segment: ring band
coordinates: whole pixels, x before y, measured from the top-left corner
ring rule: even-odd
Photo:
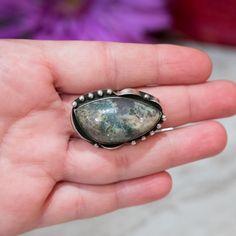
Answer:
[[[133,89],[125,89],[118,91],[114,91],[110,89],[100,90],[83,95],[77,98],[72,104],[72,110],[71,117],[72,125],[77,133],[84,139],[97,147],[112,149],[119,147],[124,144],[127,143],[134,145],[140,140],[144,140],[149,136],[151,136],[160,131],[163,131],[162,124],[166,119],[162,108],[158,99],[147,93]]]

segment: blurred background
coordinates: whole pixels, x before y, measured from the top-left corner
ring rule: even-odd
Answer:
[[[0,0],[0,38],[52,39],[61,40],[91,40],[144,43],[166,43],[186,45],[204,50],[208,52],[213,61],[214,71],[210,79],[227,79],[236,81],[236,39],[236,0],[230,0],[99,0]],[[25,236],[76,236],[80,235],[87,236],[93,235],[100,236],[119,236],[123,235],[136,236],[150,235],[185,236],[203,236],[208,235],[220,236],[224,235],[231,236],[236,236],[236,140],[236,117],[220,120],[226,126],[228,133],[228,145],[223,153],[214,158],[190,164],[169,170],[174,180],[173,191],[168,197],[160,201],[142,206],[125,209],[99,217],[93,219],[78,221],[33,231],[23,235]]]

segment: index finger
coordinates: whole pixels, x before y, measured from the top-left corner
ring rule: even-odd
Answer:
[[[74,94],[82,93],[93,90],[105,88],[120,89],[127,87],[135,87],[157,85],[165,85],[192,84],[204,82],[209,76],[211,72],[211,62],[208,56],[203,52],[195,49],[180,46],[166,45],[125,44],[121,43],[91,42],[81,42],[77,41],[65,42],[53,41],[40,42],[40,43],[51,69],[55,77],[55,84],[58,89],[65,93]]]

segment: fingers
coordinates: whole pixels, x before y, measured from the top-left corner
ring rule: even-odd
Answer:
[[[129,145],[113,151],[101,149],[96,149],[91,145],[81,140],[75,139],[70,142],[65,167],[64,179],[70,181],[85,183],[102,184],[115,182],[121,180],[129,179],[156,173],[172,167],[180,165],[214,155],[222,151],[226,144],[226,133],[224,128],[217,122],[211,121],[192,126],[177,129],[173,131],[161,133],[149,138],[145,141],[139,143],[135,146],[131,146]]]
[[[171,188],[171,177],[166,173],[160,173],[150,176],[114,184],[99,186],[78,184],[66,183],[66,182],[58,184],[46,203],[41,221],[40,220],[39,227],[43,226],[60,223],[77,219],[92,217],[116,210],[122,208],[142,204],[159,199],[168,194]]]
[[[167,120],[164,124],[165,127],[176,126],[183,125],[192,122],[197,122],[212,119],[222,118],[236,114],[236,83],[229,81],[213,81],[202,84],[186,86],[164,87],[148,88],[150,89],[145,88],[144,91],[148,92],[155,96],[159,98],[162,104],[164,112],[167,116]]]
[[[110,43],[94,42],[80,42],[76,41],[66,42],[57,42],[42,42],[38,43],[45,55],[45,60],[52,72],[55,78],[55,84],[58,89],[65,93],[76,94],[82,93],[103,88],[121,89],[127,87],[138,87],[156,84],[164,84],[168,85],[177,84],[190,84],[203,82],[208,78],[211,72],[211,63],[209,57],[204,53],[195,49],[177,46],[165,45],[155,45]]]
[[[149,93],[160,99],[164,112],[167,116],[167,121],[163,125],[166,127],[174,126],[173,127],[185,124],[191,122],[196,122],[204,120],[213,119],[230,116],[236,114],[236,84],[232,82],[226,81],[215,81],[197,85],[181,86],[165,86],[149,88],[145,88],[141,89],[141,90]],[[64,96],[63,100],[64,100],[68,115],[71,111],[71,105],[72,101],[77,97],[75,96]],[[71,133],[74,133],[72,126],[71,128]]]

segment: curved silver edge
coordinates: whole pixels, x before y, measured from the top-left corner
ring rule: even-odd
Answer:
[[[145,100],[147,100],[155,102],[159,104],[160,106],[160,100],[152,95],[145,92],[139,91],[135,89],[127,88],[119,91],[116,91],[112,92],[118,96],[129,95],[136,95],[144,99]],[[144,95],[148,95],[150,97],[147,99],[145,99],[143,95],[142,96],[142,92]]]

